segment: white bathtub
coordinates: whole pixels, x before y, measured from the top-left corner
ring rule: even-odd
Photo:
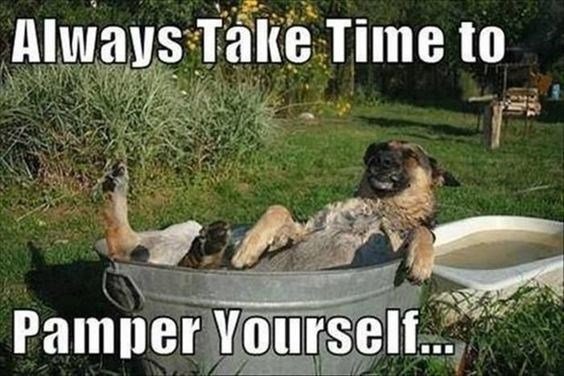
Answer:
[[[531,282],[549,285],[562,295],[563,285],[564,259],[561,240],[564,233],[564,223],[545,219],[511,216],[480,216],[457,221],[438,226],[435,230],[436,239],[435,244],[436,256],[431,287],[433,298],[454,304],[462,311],[476,299],[487,294],[494,294],[500,297],[506,297],[523,285]],[[517,231],[525,236],[529,234],[541,236],[549,236],[553,239],[559,239],[557,248],[546,254],[536,251],[535,247],[531,247],[530,259],[522,252],[513,256],[508,249],[503,250],[503,244],[497,243],[496,249],[505,252],[504,258],[498,258],[489,265],[487,257],[482,257],[481,261],[472,260],[473,254],[467,251],[457,258],[450,252],[464,251],[454,245],[461,244],[470,236],[488,231],[501,231],[510,235],[509,231]],[[450,255],[450,262],[446,262],[446,255]],[[456,260],[461,260],[458,265]]]

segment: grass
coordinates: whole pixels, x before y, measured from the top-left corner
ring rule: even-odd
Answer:
[[[475,132],[475,116],[439,109],[393,104],[380,104],[373,107],[357,108],[349,119],[325,119],[316,124],[282,124],[278,135],[266,148],[252,152],[229,164],[224,164],[214,175],[177,173],[166,170],[155,171],[143,186],[135,185],[136,173],[132,177],[131,221],[134,227],[140,229],[158,228],[192,218],[205,223],[220,218],[236,223],[253,222],[269,204],[280,203],[292,209],[298,218],[305,218],[329,202],[349,196],[353,191],[362,171],[361,158],[367,145],[373,141],[400,138],[420,143],[462,182],[462,187],[441,190],[439,194],[440,210],[439,223],[476,215],[503,214],[531,216],[562,220],[564,216],[562,153],[563,123],[535,123],[530,134],[525,136],[521,122],[515,120],[503,130],[502,147],[494,152],[484,150],[480,134]],[[4,186],[0,201],[0,276],[0,341],[8,342],[11,310],[17,307],[33,307],[43,315],[59,314],[69,316],[102,314],[107,308],[99,292],[100,267],[90,245],[102,235],[98,217],[99,199],[87,192],[57,187],[46,189],[32,185],[25,187]],[[494,374],[496,361],[507,363],[521,359],[512,333],[526,336],[526,329],[535,315],[542,314],[545,328],[561,331],[562,309],[549,309],[536,300],[532,308],[517,307],[519,312],[525,310],[529,314],[512,316],[511,322],[477,325],[465,340],[505,337],[489,345],[494,357],[480,365]],[[28,371],[49,361],[39,355],[16,365]],[[409,368],[403,363],[395,366],[416,372],[440,367],[427,363]],[[507,352],[506,358],[498,356],[499,352]],[[550,348],[542,355],[550,358]],[[530,362],[543,362],[532,357]],[[515,325],[522,331],[513,332]],[[536,363],[524,368],[529,371]],[[534,334],[543,335],[541,329]],[[499,370],[509,369],[502,365]]]
[[[427,320],[425,330],[463,340],[469,345],[472,368],[477,375],[490,374],[502,375],[531,374],[546,375],[557,374],[562,368],[562,360],[561,356],[564,352],[564,342],[562,338],[562,326],[564,322],[564,314],[562,310],[562,297],[550,288],[531,283],[524,286],[507,298],[497,299],[495,294],[487,294],[473,305],[482,307],[483,311],[475,317],[465,317],[454,323],[447,324],[441,320],[452,307],[430,298],[424,308],[425,316],[434,320]]]
[[[142,71],[121,67],[112,67],[97,63],[83,66],[41,65],[31,68],[0,69],[0,184],[7,179],[34,179],[57,186],[61,180],[71,180],[84,186],[92,186],[100,170],[117,159],[127,159],[130,166],[148,176],[156,165],[192,171],[215,167],[223,160],[231,159],[259,147],[270,132],[272,116],[270,96],[258,88],[247,84],[227,83],[217,80],[195,78],[190,81],[174,76],[173,71],[158,64]]]

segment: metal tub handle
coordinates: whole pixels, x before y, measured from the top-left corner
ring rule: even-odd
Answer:
[[[145,298],[138,286],[129,275],[119,273],[119,272],[109,268],[106,268],[104,272],[102,280],[102,292],[111,304],[124,313],[131,313],[139,311],[143,308],[145,302]]]

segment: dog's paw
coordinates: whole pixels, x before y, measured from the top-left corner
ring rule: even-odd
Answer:
[[[251,229],[240,245],[231,259],[231,265],[235,268],[239,269],[251,267],[255,265],[264,251],[272,242],[266,242],[261,236],[261,234],[256,232],[256,229]]]
[[[231,259],[231,265],[235,268],[239,269],[252,267],[258,262],[262,252],[257,252],[257,249],[253,245],[253,241],[247,242],[244,241],[241,245],[237,250],[235,254]],[[249,240],[247,237],[245,240]]]
[[[111,169],[104,177],[102,183],[102,190],[104,193],[109,192],[113,192],[120,191],[124,192],[127,190],[128,178],[128,173],[126,165],[124,162],[117,162]]]
[[[231,260],[231,265],[235,268],[239,269],[251,267],[255,265],[258,261],[259,257],[256,256],[250,252],[245,252],[240,248]]]
[[[415,252],[408,252],[405,262],[405,266],[407,270],[407,280],[413,284],[418,285],[422,284],[425,281],[431,277],[434,261],[433,257],[424,256]]]
[[[229,224],[223,221],[216,221],[201,230],[200,235],[205,238],[205,243],[203,249],[203,256],[216,254],[222,252],[226,249],[229,244],[231,236],[231,232]]]
[[[202,228],[199,235],[194,240],[189,251],[181,260],[178,265],[180,266],[196,268],[215,268],[221,266],[224,254],[230,243],[231,233],[230,227],[228,223],[221,221],[217,221],[207,226]]]

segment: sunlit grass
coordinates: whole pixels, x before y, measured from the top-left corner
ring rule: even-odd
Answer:
[[[296,124],[291,121],[281,122],[277,136],[264,148],[255,150],[223,164],[214,174],[192,174],[183,170],[153,170],[143,185],[136,184],[136,170],[132,172],[131,220],[136,229],[158,228],[192,218],[204,223],[222,218],[234,223],[253,223],[269,204],[285,204],[302,220],[326,204],[351,195],[362,171],[361,157],[370,142],[399,138],[420,143],[462,182],[462,188],[441,189],[439,223],[476,215],[501,214],[531,216],[562,220],[564,216],[563,178],[562,165],[563,123],[535,123],[530,134],[525,134],[521,121],[515,121],[503,130],[501,148],[495,152],[487,151],[482,145],[481,134],[475,132],[475,116],[441,109],[392,104],[381,104],[373,107],[356,108],[348,119],[323,119],[316,124]],[[96,257],[90,247],[103,234],[98,220],[99,199],[90,192],[53,187],[31,186],[5,186],[0,197],[0,338],[5,342],[8,336],[12,308],[32,306],[44,315],[60,312],[61,301],[65,302],[64,314],[71,315],[90,310],[96,313],[105,307],[95,299],[100,296]],[[549,300],[540,292],[541,298],[522,298],[511,316],[502,320],[476,321],[461,338],[482,349],[475,374],[496,373],[517,370],[552,370],[556,359],[550,348],[563,343],[547,335],[547,331],[557,331],[562,325],[562,307],[558,301]],[[409,374],[442,367],[436,361],[406,360],[388,366]],[[30,251],[33,247],[40,249],[45,259],[47,274],[36,273]],[[533,336],[534,353],[518,354],[519,337]],[[30,277],[48,276],[43,286],[51,295],[38,291],[37,284],[30,283]],[[39,356],[28,361],[25,369],[42,366],[45,359]],[[90,304],[86,306],[75,296],[87,296]],[[461,334],[453,329],[442,328],[443,334]]]

